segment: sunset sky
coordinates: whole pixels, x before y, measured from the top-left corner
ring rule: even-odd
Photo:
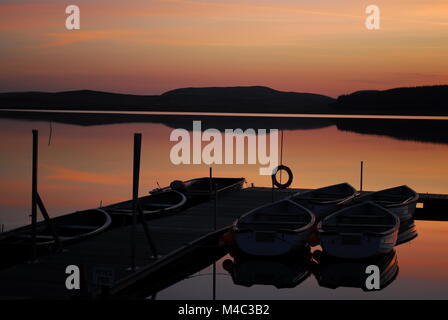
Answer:
[[[392,87],[448,83],[448,2],[444,0],[379,0],[371,1],[349,0],[149,0],[72,0],[68,1],[0,0],[0,92],[34,90],[53,91],[85,89],[144,94],[157,94],[177,87],[198,86],[265,85],[279,90],[321,93],[334,96],[362,89],[384,89]],[[364,27],[366,6],[376,4],[381,8],[381,30],[371,32]],[[65,7],[71,4],[79,5],[81,12],[81,30],[68,31],[65,27]]]

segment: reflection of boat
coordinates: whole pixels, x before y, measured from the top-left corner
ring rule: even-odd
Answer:
[[[415,212],[416,206],[417,201],[419,197],[417,193],[406,185],[401,186],[382,190],[363,195],[359,197],[354,199],[355,202],[372,201],[386,208],[394,214],[400,218],[400,221],[404,221],[412,218]]]
[[[176,180],[171,182],[170,186],[162,189],[155,189],[150,191],[151,194],[154,194],[164,190],[175,190],[184,194],[188,197],[197,196],[209,196],[213,193],[213,189],[216,184],[217,193],[223,193],[223,192],[241,189],[242,186],[245,180],[244,178],[221,178],[217,177],[211,178],[206,177],[202,178],[198,178],[185,181]]]
[[[323,249],[331,255],[343,258],[364,258],[380,254],[386,253],[392,250],[397,241],[398,231],[400,223],[398,217],[393,214],[386,209],[372,202],[365,202],[363,203],[351,206],[338,211],[326,217],[319,223],[318,228],[320,238]]]
[[[348,183],[341,183],[317,189],[306,191],[307,192],[294,194],[291,198],[291,200],[311,210],[318,218],[322,218],[338,209],[337,204],[343,201],[347,201],[353,198],[357,193],[355,189]]]
[[[186,202],[186,197],[182,193],[172,190],[168,190],[140,198],[139,197],[138,202],[146,219],[147,218],[167,214],[175,211],[183,206]],[[102,208],[114,216],[121,215],[128,216],[133,214],[133,200],[129,200]]]
[[[395,280],[399,271],[397,255],[394,249],[386,254],[377,256],[373,258],[358,260],[341,259],[332,257],[323,252],[319,259],[317,268],[314,274],[320,286],[335,289],[339,287],[348,287],[361,288],[366,291],[378,290],[382,290]],[[366,281],[369,274],[366,273],[366,268],[371,265],[375,265],[378,266],[380,274],[380,289],[366,289]]]
[[[51,223],[55,232],[58,236],[59,240],[62,245],[73,243],[95,235],[103,231],[111,225],[111,219],[108,213],[100,209],[89,209],[91,210],[80,211],[57,217],[51,219]],[[19,258],[25,258],[29,257],[32,249],[32,225],[28,225],[0,234],[0,252],[9,257],[14,261],[14,257]],[[36,224],[36,249],[38,254],[46,252],[56,244],[51,231],[46,221],[41,221]]]
[[[410,219],[400,223],[400,226],[396,245],[398,245],[409,242],[410,241],[417,237],[418,235],[415,224],[414,219]]]
[[[305,246],[312,227],[315,221],[315,216],[307,209],[289,200],[281,200],[252,210],[242,216],[234,223],[233,227],[235,234],[235,239],[238,246],[242,251],[250,255],[275,256],[286,254],[296,249],[299,249]]]
[[[226,259],[223,263],[223,268],[228,271],[232,278],[234,283],[238,285],[249,287],[253,285],[271,285],[277,288],[292,288],[303,282],[311,274],[310,270],[311,258],[310,252],[308,251],[300,256],[296,256],[286,259],[259,257],[250,257],[243,255],[236,256],[234,260]]]

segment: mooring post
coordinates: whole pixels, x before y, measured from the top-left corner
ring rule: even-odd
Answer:
[[[138,204],[139,182],[140,163],[141,153],[141,133],[134,133],[134,143],[133,166],[133,189],[132,193],[133,205],[132,221],[131,234],[131,271],[136,271],[136,229],[138,209]]]
[[[361,161],[360,168],[360,190],[362,193],[363,189],[363,161]]]
[[[33,137],[32,158],[32,203],[31,207],[32,239],[32,253],[31,260],[32,262],[37,259],[36,236],[37,211],[37,185],[38,173],[37,175],[38,167],[38,130],[32,130]]]

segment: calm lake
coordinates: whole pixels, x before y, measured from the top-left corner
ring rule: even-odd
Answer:
[[[151,189],[167,185],[172,181],[208,176],[209,165],[173,165],[170,160],[170,151],[175,142],[170,141],[170,134],[175,127],[191,130],[193,120],[201,120],[204,128],[243,128],[276,128],[284,130],[283,163],[291,168],[294,173],[293,188],[314,188],[346,181],[359,188],[360,161],[364,161],[364,190],[374,190],[405,184],[422,193],[448,193],[448,140],[445,119],[360,119],[319,118],[234,116],[150,115],[119,121],[87,115],[82,118],[75,115],[55,115],[25,120],[2,116],[0,120],[0,190],[0,222],[6,230],[29,223],[31,199],[31,129],[39,129],[39,192],[51,216],[117,202],[131,198],[132,180],[133,134],[137,132],[143,133],[140,187],[140,195],[145,195]],[[448,298],[448,246],[448,222],[416,221],[418,238],[396,248],[399,271],[397,278],[384,290],[362,294],[361,289],[339,288],[335,290],[321,287],[312,273],[296,287],[287,289],[256,285],[251,287],[237,286],[222,265],[224,260],[233,258],[225,257],[216,262],[216,298],[222,299],[405,298]],[[210,267],[158,293],[157,299],[212,299],[213,267]],[[214,176],[227,177],[245,177],[248,184],[259,186],[271,186],[271,176],[260,176],[258,172],[260,165],[213,165]]]

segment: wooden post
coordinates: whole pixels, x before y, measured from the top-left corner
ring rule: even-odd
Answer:
[[[361,161],[360,170],[360,190],[362,193],[363,189],[363,161]]]
[[[31,261],[35,261],[37,258],[36,235],[37,211],[37,190],[38,176],[37,172],[38,168],[38,130],[32,130],[33,137],[32,158],[32,197],[31,212],[32,234],[32,252]]]
[[[136,271],[136,229],[138,209],[138,204],[139,182],[140,163],[141,153],[141,133],[134,133],[134,143],[133,166],[133,189],[132,193],[133,205],[132,221],[131,234],[131,271]]]

